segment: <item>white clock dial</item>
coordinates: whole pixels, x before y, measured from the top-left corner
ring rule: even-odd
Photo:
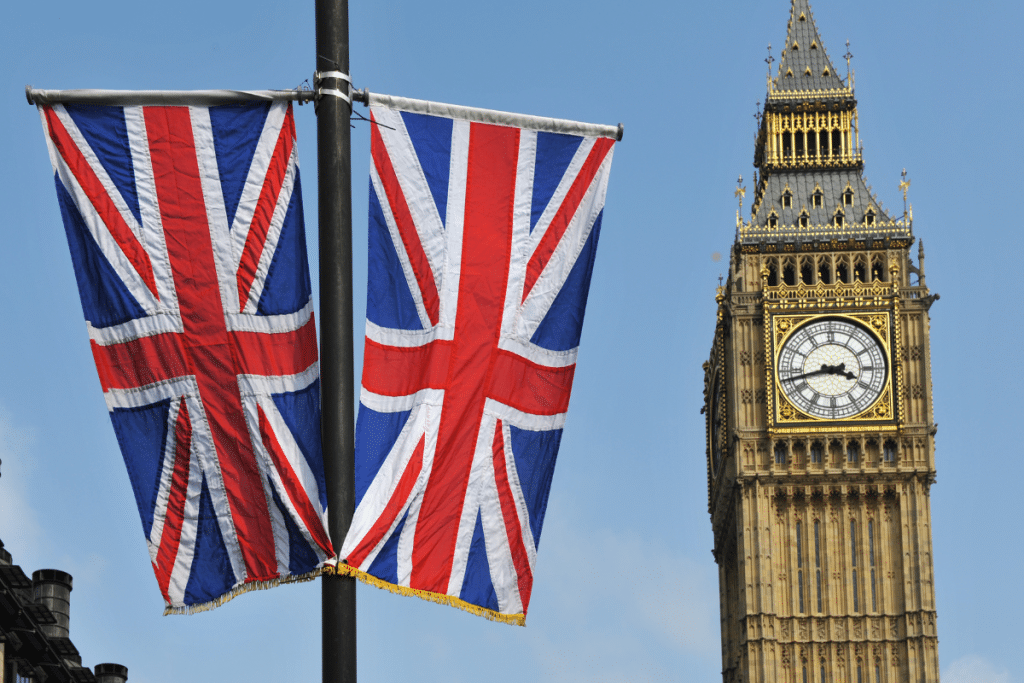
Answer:
[[[883,347],[875,336],[859,325],[847,320],[835,318],[816,319],[798,329],[784,342],[778,360],[777,369],[780,386],[785,395],[797,409],[811,416],[824,419],[841,419],[856,416],[871,407],[880,396],[885,385],[888,370]]]

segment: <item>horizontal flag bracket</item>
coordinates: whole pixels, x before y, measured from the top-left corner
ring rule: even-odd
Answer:
[[[462,106],[367,92],[364,90],[359,92],[359,98],[354,94],[353,99],[371,105],[378,105],[397,110],[455,119],[529,129],[530,130],[608,138],[621,141],[625,127],[620,123],[616,126],[584,123],[576,121],[519,114],[493,110]]]
[[[276,101],[297,101],[301,103],[315,100],[315,92],[307,89],[283,90],[257,90],[251,91],[229,90],[197,90],[189,91],[167,90],[104,90],[88,89],[66,90],[45,90],[26,85],[26,97],[29,104],[38,105],[67,104],[85,104],[119,106],[209,106]]]

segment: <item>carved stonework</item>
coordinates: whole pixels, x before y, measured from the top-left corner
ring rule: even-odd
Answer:
[[[896,683],[939,680],[932,560],[929,489],[935,481],[928,312],[936,298],[924,287],[923,258],[912,261],[910,219],[886,211],[863,181],[854,92],[836,75],[807,0],[792,0],[791,32],[778,81],[770,81],[755,156],[759,176],[751,217],[741,217],[729,259],[728,278],[717,291],[711,354],[703,370],[710,512],[720,585],[723,682],[801,683],[851,683]],[[793,65],[801,85],[800,91],[787,91],[786,69]],[[804,65],[813,53],[816,72],[804,77]],[[804,44],[812,33],[818,45],[812,50]],[[707,410],[718,395],[715,413]],[[792,48],[799,31],[800,50]]]

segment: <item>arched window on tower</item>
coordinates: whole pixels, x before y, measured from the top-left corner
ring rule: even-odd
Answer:
[[[846,206],[853,206],[854,193],[849,184],[843,194],[843,204]]]
[[[854,266],[854,277],[855,281],[863,283],[867,282],[867,269],[865,264],[862,260],[858,260]]]
[[[768,265],[769,274],[768,277],[768,286],[778,286],[779,282],[778,268],[773,259]]]
[[[773,208],[768,217],[767,224],[770,229],[775,229],[778,225],[778,216],[776,211]]]
[[[784,132],[782,135],[782,145],[783,157],[787,160],[792,160],[793,151],[792,132]],[[790,71],[787,75],[791,76],[792,72]],[[784,202],[784,206],[787,206]]]
[[[795,286],[797,283],[796,269],[794,263],[786,263],[783,268],[783,282],[789,286]]]
[[[819,277],[819,281],[825,284],[832,284],[832,278],[831,267],[828,262],[823,260],[820,264],[818,273]]]
[[[865,214],[865,224],[868,226],[873,226],[875,223],[875,212],[869,208]]]
[[[798,604],[799,613],[803,614],[805,612],[804,597],[803,574],[803,551],[802,522],[798,520],[796,523],[796,542],[797,564],[797,582]]]
[[[848,283],[850,282],[849,277],[847,266],[844,262],[841,262],[836,265],[836,278],[838,282]]]
[[[799,215],[799,223],[800,227],[805,228],[809,227],[809,213],[804,208]]]
[[[823,199],[824,195],[820,187],[816,187],[812,195],[812,207],[821,207],[823,203]]]
[[[876,257],[872,261],[872,281],[885,281],[885,272],[883,259]]]
[[[834,215],[833,222],[836,227],[841,227],[844,223],[845,215],[842,209],[838,209]]]
[[[810,259],[804,259],[801,266],[801,280],[804,284],[809,285],[813,284],[813,267]]]
[[[823,612],[822,605],[822,575],[820,525],[820,521],[815,519],[813,528],[814,538],[815,566],[816,580],[816,595],[817,613]]]
[[[822,460],[824,448],[821,442],[816,441],[811,445],[810,454],[810,459],[812,464],[820,464]]]
[[[860,450],[858,442],[854,441],[850,441],[847,445],[847,463],[857,463],[859,460],[859,452]]]
[[[883,462],[888,463],[894,463],[896,459],[896,443],[891,440],[886,440],[883,446]]]
[[[875,543],[874,534],[874,527],[873,520],[868,520],[868,542],[871,598],[871,612],[877,612],[876,577]]]
[[[856,520],[850,519],[850,551],[852,579],[853,612],[856,613],[860,611],[859,598],[859,589],[857,561],[857,537]]]
[[[782,442],[775,443],[774,452],[775,463],[783,465],[787,464],[787,449],[786,444]]]

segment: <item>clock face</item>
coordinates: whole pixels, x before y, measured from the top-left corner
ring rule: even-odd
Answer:
[[[724,381],[722,374],[720,372],[715,382],[710,410],[711,417],[710,422],[710,434],[713,468],[713,472],[717,474],[722,456],[721,429],[724,417],[721,402],[722,392]]]
[[[853,417],[867,410],[879,397],[886,383],[887,371],[884,349],[876,338],[864,328],[855,323],[843,319],[826,318],[813,321],[797,329],[785,342],[780,352],[778,364],[778,379],[783,392],[796,408],[813,417],[832,420]]]

